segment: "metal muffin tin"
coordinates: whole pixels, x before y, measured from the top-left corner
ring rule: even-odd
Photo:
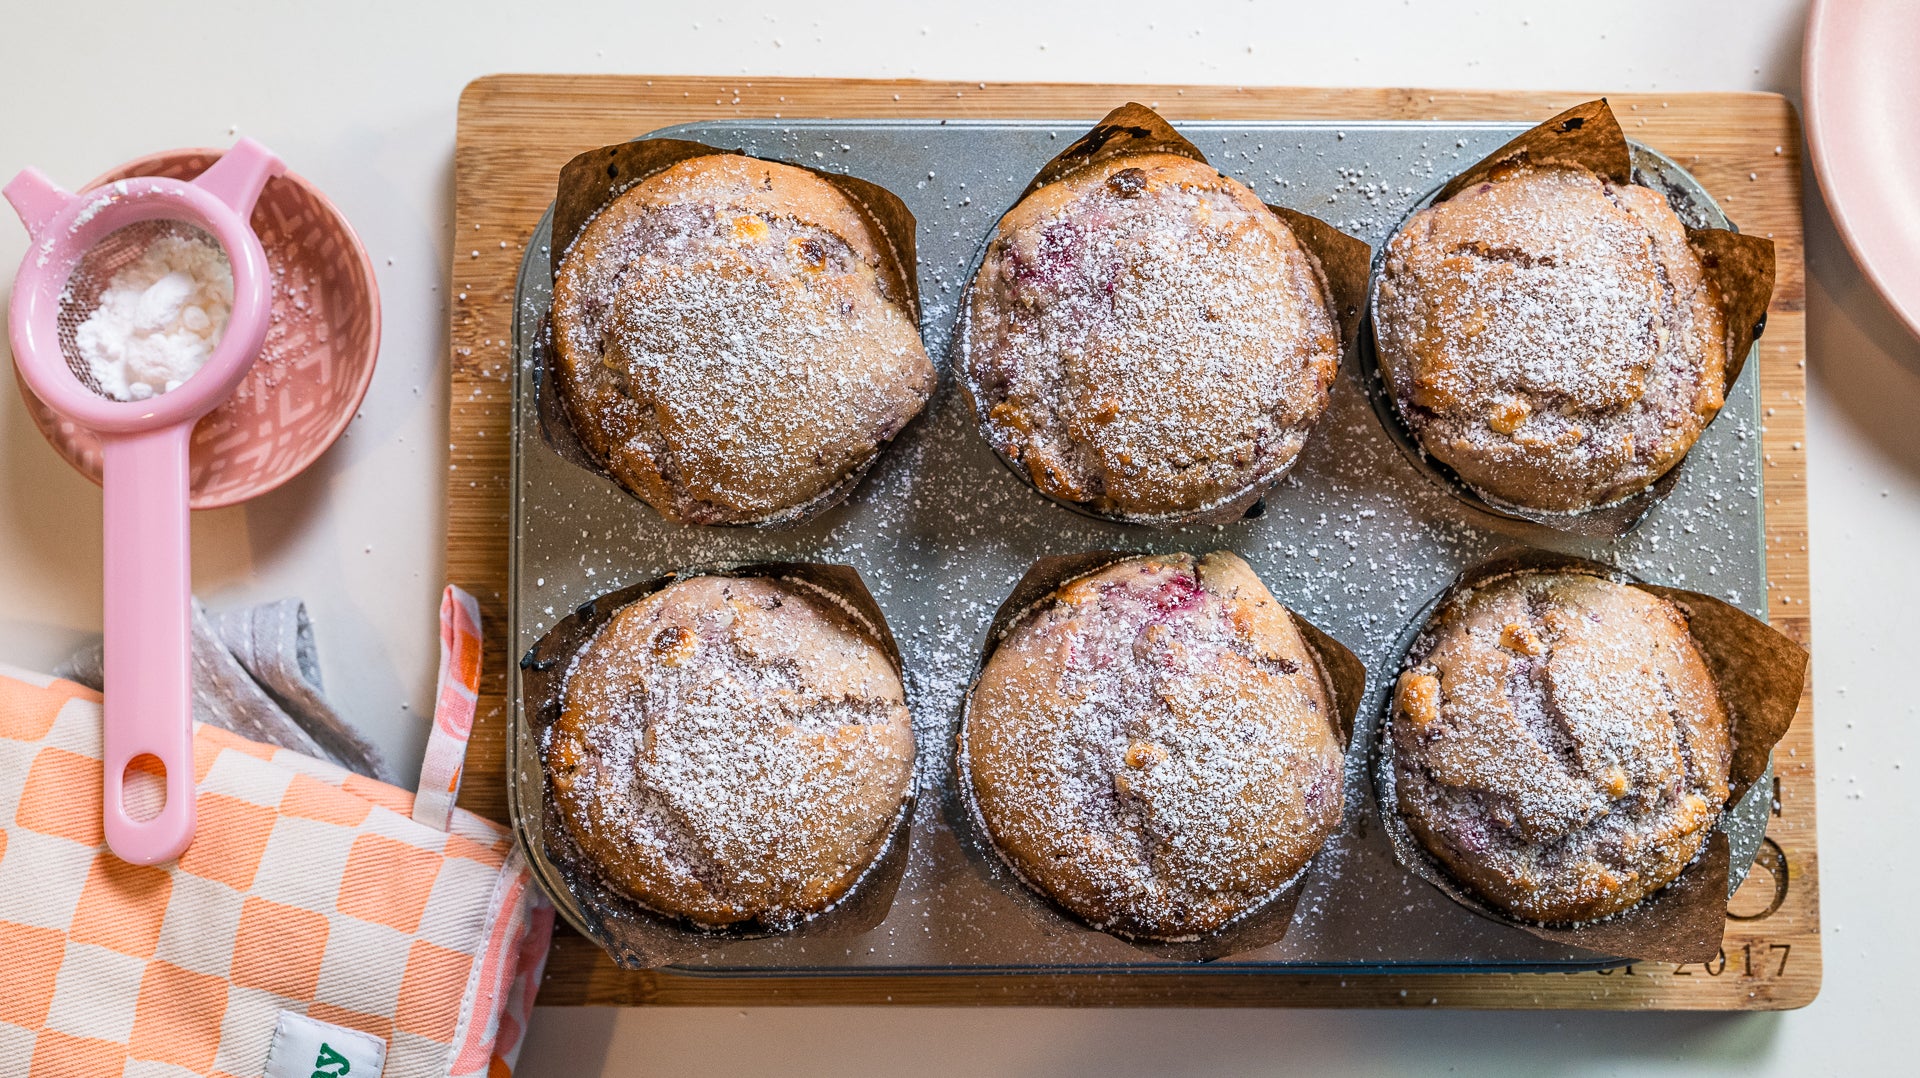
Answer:
[[[953,735],[990,618],[1036,557],[1090,550],[1233,550],[1248,560],[1278,598],[1353,649],[1371,675],[1348,760],[1344,823],[1322,852],[1285,938],[1198,969],[1301,972],[1567,970],[1614,964],[1607,957],[1550,944],[1474,915],[1394,863],[1375,815],[1365,753],[1414,618],[1465,568],[1501,551],[1530,544],[1616,565],[1651,582],[1710,592],[1764,618],[1767,592],[1757,363],[1749,362],[1673,487],[1629,535],[1587,539],[1477,512],[1403,455],[1373,409],[1353,355],[1333,387],[1331,408],[1295,468],[1249,517],[1226,524],[1154,529],[1089,520],[1048,501],[1000,466],[945,365],[957,310],[982,244],[1036,170],[1098,118],[1056,121],[708,121],[653,132],[859,176],[894,190],[917,216],[924,339],[943,372],[939,392],[846,503],[790,531],[671,525],[607,480],[560,459],[541,439],[535,408],[535,342],[550,299],[549,218],[535,231],[520,269],[514,336],[513,504],[509,606],[513,654],[521,654],[574,607],[608,591],[688,565],[769,560],[844,563],[858,568],[902,648],[923,770],[907,866],[887,920],[859,937],[729,940],[679,969],[750,974],[1196,969],[1067,921],[1009,880],[1003,865],[968,842],[952,780]],[[1175,125],[1219,167],[1263,198],[1322,218],[1378,247],[1421,198],[1528,126],[1505,123],[1192,122]],[[539,840],[543,777],[514,670],[509,779],[516,829],[531,847]],[[1636,145],[1644,180],[1667,194],[1690,223],[1717,224],[1721,215],[1706,192],[1677,165]],[[1763,781],[1730,815],[1736,886],[1766,830],[1771,784]]]

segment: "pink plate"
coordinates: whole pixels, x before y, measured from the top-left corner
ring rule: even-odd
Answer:
[[[260,356],[229,398],[197,423],[190,444],[190,504],[195,510],[230,506],[277,488],[316,460],[343,433],[363,398],[373,374],[380,336],[379,300],[372,264],[357,236],[333,204],[304,179],[290,172],[267,182],[250,219],[267,255],[272,291],[270,324]],[[46,407],[22,383],[21,393],[35,422],[51,444],[75,468],[98,484],[101,476],[101,452],[96,436]],[[134,176],[158,176],[191,181],[221,156],[221,150],[187,149],[162,152],[131,162],[89,183],[88,189]]]
[[[1920,66],[1913,58],[1920,42],[1920,4],[1905,0],[1816,0],[1809,13],[1804,44],[1803,74],[1807,136],[1820,185],[1839,233],[1866,275],[1914,334],[1920,335],[1920,198],[1913,194],[1920,177],[1920,124],[1915,121],[1914,103],[1920,100]]]

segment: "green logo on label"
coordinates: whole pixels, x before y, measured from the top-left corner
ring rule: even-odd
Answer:
[[[311,1078],[344,1078],[352,1070],[348,1060],[323,1041],[315,1061]]]

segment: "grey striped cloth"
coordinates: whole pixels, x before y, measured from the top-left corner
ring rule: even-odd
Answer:
[[[193,717],[252,739],[331,761],[362,774],[389,782],[394,778],[378,751],[339,716],[325,696],[312,625],[302,600],[284,599],[212,614],[196,598],[192,613]],[[97,643],[74,655],[54,673],[97,689],[103,682],[102,647]]]

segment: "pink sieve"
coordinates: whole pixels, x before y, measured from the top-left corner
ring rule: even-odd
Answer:
[[[26,169],[3,189],[30,232],[31,242],[15,281],[8,319],[17,375],[42,403],[99,438],[103,494],[105,667],[103,821],[108,846],[123,860],[151,865],[176,857],[192,840],[195,822],[189,615],[188,444],[195,423],[231,394],[254,361],[267,335],[271,295],[266,254],[247,222],[262,187],[285,166],[262,146],[244,139],[192,184],[161,178],[130,178],[79,196],[63,191],[37,170]],[[121,401],[104,396],[74,344],[74,330],[94,310],[107,279],[167,232],[203,234],[221,247],[232,269],[233,296],[227,325],[201,368],[175,388],[143,400]],[[165,802],[144,819],[130,810],[128,774],[149,757],[164,771]]]

